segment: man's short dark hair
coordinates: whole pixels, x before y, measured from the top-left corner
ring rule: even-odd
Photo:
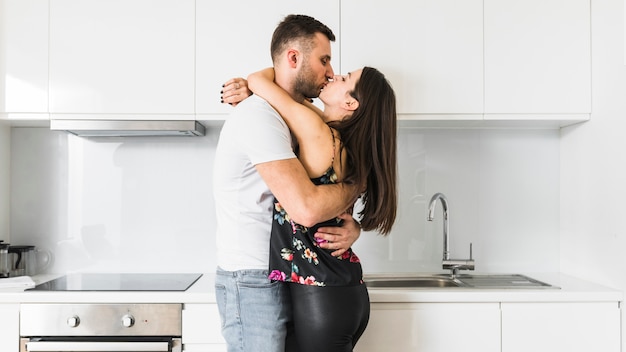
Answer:
[[[335,36],[331,29],[311,16],[299,14],[289,14],[279,24],[274,31],[271,43],[271,54],[273,62],[293,41],[301,41],[302,50],[309,51],[312,49],[312,40],[316,33],[320,33],[326,36],[331,42],[335,42]]]

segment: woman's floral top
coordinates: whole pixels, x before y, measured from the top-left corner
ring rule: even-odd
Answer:
[[[270,244],[270,273],[269,278],[276,281],[291,282],[307,285],[326,286],[346,286],[362,284],[362,269],[359,259],[351,248],[339,257],[334,257],[330,254],[334,251],[323,249],[318,246],[319,241],[314,238],[317,228],[329,226],[341,226],[342,219],[332,219],[308,228],[292,221],[289,216],[281,206],[279,201],[275,199]],[[331,166],[324,175],[312,180],[316,184],[336,183],[337,175]]]

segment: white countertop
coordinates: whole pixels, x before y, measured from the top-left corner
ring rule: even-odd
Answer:
[[[442,303],[447,302],[601,302],[614,302],[623,300],[624,292],[565,275],[559,274],[530,274],[532,278],[560,287],[559,289],[484,289],[462,288],[428,288],[406,289],[391,289],[369,288],[370,301],[374,303],[385,302],[412,302],[417,303],[438,302]],[[0,303],[184,303],[215,303],[214,286],[214,273],[206,273],[187,290],[183,292],[169,291],[140,291],[126,292],[110,291],[88,292],[56,291],[28,291],[4,289],[0,291]],[[51,280],[63,275],[46,274],[32,277],[37,284]]]
[[[543,288],[503,289],[455,288],[390,289],[368,288],[371,302],[429,302],[433,303],[460,302],[472,303],[479,302],[614,302],[623,300],[624,292],[562,274],[556,273],[534,273],[527,276],[560,288]]]

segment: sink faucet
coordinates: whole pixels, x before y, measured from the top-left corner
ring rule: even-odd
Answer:
[[[447,198],[441,193],[435,193],[431,199],[429,205],[429,209],[427,219],[429,221],[433,221],[435,208],[438,200],[441,202],[443,210],[443,218],[444,222],[443,229],[443,254],[442,265],[443,269],[450,270],[452,271],[452,277],[458,275],[459,270],[474,270],[475,266],[474,260],[472,258],[472,244],[470,243],[470,259],[450,259],[449,240],[449,214]]]

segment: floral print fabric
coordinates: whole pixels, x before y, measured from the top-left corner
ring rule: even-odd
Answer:
[[[317,228],[329,226],[340,226],[342,219],[332,219],[309,228],[295,223],[281,206],[279,201],[275,199],[270,245],[270,279],[276,281],[291,282],[305,285],[326,286],[345,286],[362,284],[362,269],[359,259],[351,248],[339,257],[332,257],[332,250],[326,250],[319,247],[319,241],[314,238]],[[332,166],[324,175],[312,180],[317,184],[335,183],[337,178]]]

